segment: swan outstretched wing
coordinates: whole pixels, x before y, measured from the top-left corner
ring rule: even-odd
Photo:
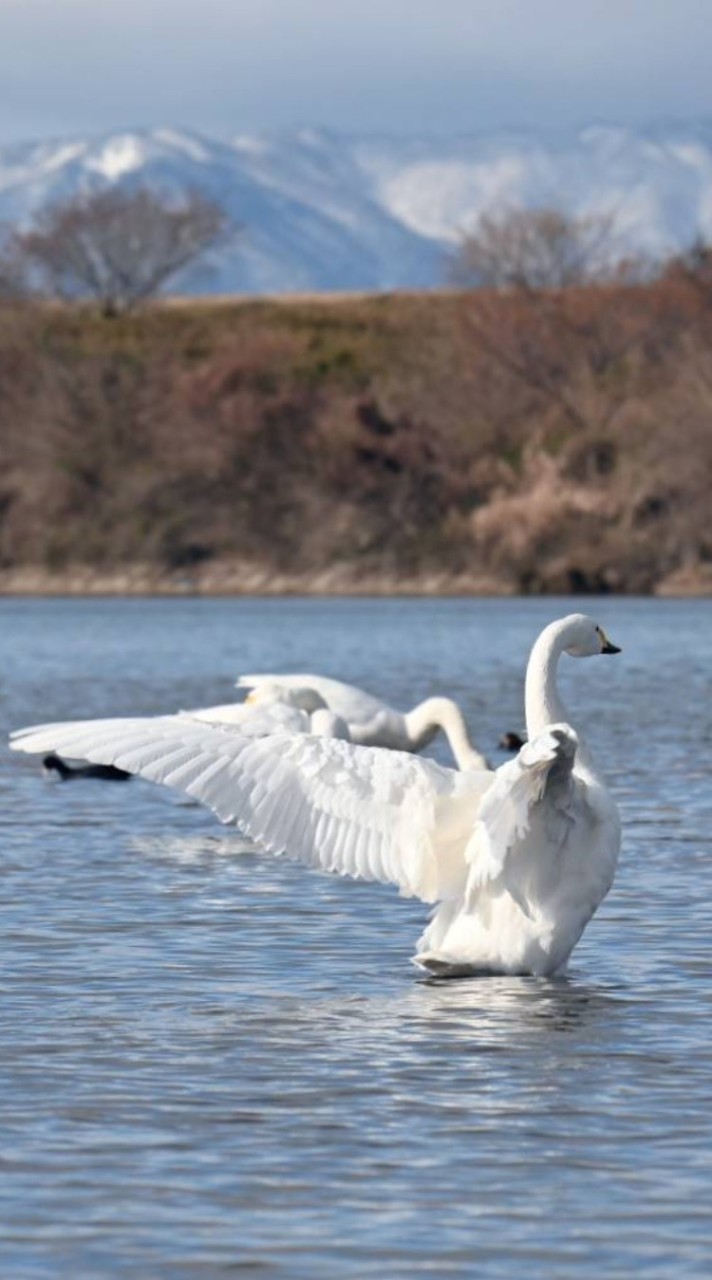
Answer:
[[[387,707],[383,701],[359,688],[333,678],[310,674],[255,674],[240,676],[236,683],[238,687],[258,689],[262,686],[276,684],[289,688],[299,688],[304,687],[315,690],[324,700],[328,707],[351,725],[358,725],[372,721]]]
[[[356,747],[344,741],[280,733],[267,738],[248,738],[236,730],[206,724],[181,716],[166,717],[85,721],[43,726],[18,731],[12,738],[12,748],[25,752],[49,751],[118,767],[185,792],[209,806],[223,822],[235,822],[265,849],[331,872],[397,884],[403,894],[433,902],[462,893],[467,877],[465,850],[482,796],[493,775],[460,773],[403,753]]]
[[[465,856],[471,865],[469,888],[474,889],[489,881],[495,880],[505,871],[509,854],[530,831],[533,808],[546,798],[550,802],[544,814],[543,829],[548,838],[547,849],[557,846],[563,829],[570,825],[573,794],[573,768],[578,747],[578,737],[568,724],[552,725],[522,747],[516,757],[499,768],[480,806],[477,824]],[[512,887],[507,878],[507,888]]]

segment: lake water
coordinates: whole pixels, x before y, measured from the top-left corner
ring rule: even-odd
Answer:
[[[564,697],[606,771],[624,817],[624,846],[616,884],[574,953],[567,980],[488,979],[427,983],[408,965],[426,910],[383,887],[332,879],[256,854],[207,812],[147,782],[58,784],[43,777],[36,760],[2,751],[2,954],[0,1018],[0,1274],[3,1278],[256,1276],[312,1279],[463,1276],[567,1278],[709,1276],[712,1272],[712,602],[606,600],[589,606],[624,652],[619,658],[562,664]],[[4,728],[58,718],[156,712],[228,700],[239,671],[310,669],[349,678],[406,706],[437,688],[462,701],[476,739],[496,760],[499,733],[522,726],[522,677],[528,649],[539,628],[581,601],[24,601],[0,600],[0,689]]]

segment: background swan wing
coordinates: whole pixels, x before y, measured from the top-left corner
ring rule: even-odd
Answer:
[[[237,727],[242,734],[252,737],[269,735],[281,731],[299,734],[309,732],[311,720],[308,714],[298,708],[279,703],[274,703],[264,707],[242,703],[231,703],[181,712],[181,716],[211,724]]]
[[[307,687],[316,691],[322,697],[329,708],[351,725],[358,725],[374,720],[387,706],[383,701],[359,688],[333,678],[310,674],[254,674],[240,676],[236,683],[238,687],[257,689],[265,685],[277,684],[289,688]]]
[[[552,725],[523,746],[516,757],[499,768],[494,775],[493,783],[482,800],[474,833],[465,856],[471,865],[469,888],[474,889],[497,878],[505,871],[508,857],[530,830],[533,807],[546,799],[550,803],[542,814],[542,839],[547,838],[547,848],[558,845],[562,830],[570,826],[575,817],[573,769],[578,745],[577,735],[568,724]]]
[[[212,808],[223,822],[234,822],[268,850],[338,874],[397,884],[403,893],[431,903],[463,892],[467,876],[465,852],[482,794],[491,783],[492,775],[463,774],[403,753],[356,747],[344,741],[280,733],[268,738],[248,738],[237,730],[206,724],[181,716],[101,720],[40,726],[19,731],[12,736],[12,748],[25,752],[55,751],[67,756],[115,766],[185,792]]]

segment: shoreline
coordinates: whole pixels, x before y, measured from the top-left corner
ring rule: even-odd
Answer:
[[[454,573],[432,570],[408,574],[382,570],[358,570],[354,565],[340,564],[324,570],[290,573],[244,562],[218,562],[191,570],[166,570],[149,564],[136,564],[104,570],[78,564],[58,571],[37,565],[0,570],[0,597],[208,597],[292,597],[451,597],[494,598],[522,596],[516,582],[492,575]],[[712,598],[712,571],[693,568],[672,574],[658,582],[646,598]],[[640,591],[619,591],[604,593],[563,593],[587,595],[640,596]],[[558,594],[535,592],[531,596]]]

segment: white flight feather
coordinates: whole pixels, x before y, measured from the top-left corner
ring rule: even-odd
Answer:
[[[361,878],[395,883],[405,893],[432,903],[462,891],[467,870],[462,857],[458,868],[450,860],[439,866],[437,815],[446,812],[449,826],[459,826],[461,846],[473,823],[480,797],[493,778],[488,774],[464,774],[403,753],[356,747],[343,741],[280,733],[264,738],[248,738],[236,731],[178,716],[143,719],[124,719],[41,726],[13,734],[12,748],[26,752],[54,751],[96,763],[110,763],[159,783],[176,787],[211,807],[224,822],[235,822],[266,849],[316,866]]]

